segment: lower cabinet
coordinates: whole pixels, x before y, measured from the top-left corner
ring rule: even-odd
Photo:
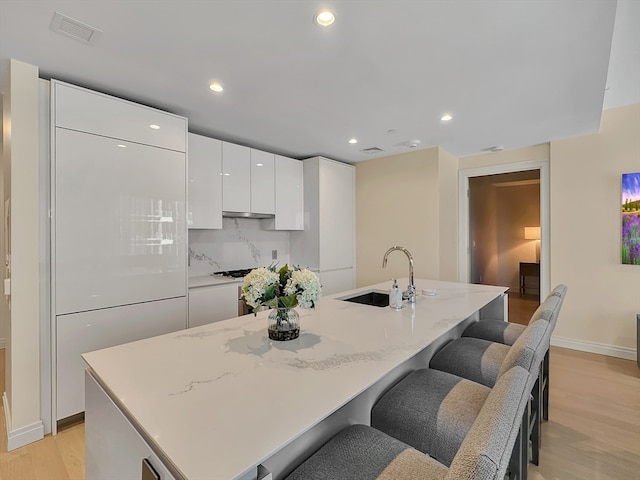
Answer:
[[[241,282],[231,283],[201,287],[193,287],[189,289],[189,306],[188,327],[190,328],[231,318],[238,317],[238,309],[239,289]]]
[[[85,436],[86,478],[94,480],[105,480],[120,479],[143,480],[155,478],[162,480],[176,480],[159,457],[152,450],[148,444],[95,380],[89,373],[85,372],[85,389],[86,401],[85,424]],[[148,475],[150,471],[155,475]]]
[[[186,327],[187,306],[185,296],[171,299],[64,315],[56,316],[56,420],[60,420],[84,411],[84,385],[83,373],[86,367],[81,354],[180,330]]]

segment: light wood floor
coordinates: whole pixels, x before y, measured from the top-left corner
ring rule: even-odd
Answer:
[[[560,348],[552,346],[551,354],[550,420],[543,424],[540,467],[529,465],[529,479],[534,480],[640,480],[640,370],[635,362]],[[4,412],[0,410],[0,480],[51,480],[84,479],[84,424],[65,429],[54,437],[50,435],[40,441],[6,453],[6,428],[4,422]],[[0,350],[0,377],[4,377],[4,350]]]

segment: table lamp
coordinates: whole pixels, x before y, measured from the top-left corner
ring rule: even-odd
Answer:
[[[536,240],[536,262],[539,263],[540,261],[540,246],[541,230],[539,226],[524,226],[524,238],[527,240]]]

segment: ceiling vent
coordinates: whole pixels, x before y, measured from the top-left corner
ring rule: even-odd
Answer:
[[[381,148],[377,147],[371,147],[369,148],[363,149],[360,151],[366,154],[375,154],[383,151]]]
[[[102,31],[99,30],[89,25],[80,22],[56,12],[53,17],[50,27],[52,31],[63,34],[89,45],[94,45]]]

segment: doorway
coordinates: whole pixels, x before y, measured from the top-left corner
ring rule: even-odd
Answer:
[[[463,170],[459,172],[460,191],[459,212],[459,280],[465,282],[509,287],[509,320],[519,323],[527,323],[540,301],[548,292],[549,279],[548,256],[548,161],[526,162]]]

